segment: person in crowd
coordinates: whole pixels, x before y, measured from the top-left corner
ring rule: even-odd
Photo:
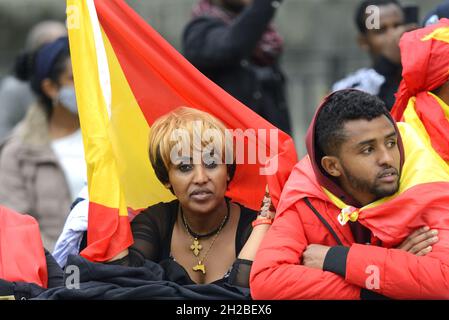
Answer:
[[[86,167],[75,94],[67,37],[62,37],[44,46],[34,54],[23,56],[23,62],[17,65],[17,74],[24,80],[29,80],[37,99],[30,108],[25,118],[18,124],[13,133],[0,147],[0,203],[19,212],[30,214],[38,220],[45,247],[51,251],[62,229],[71,204],[86,182]]]
[[[280,66],[280,59],[284,45],[282,37],[271,22],[282,0],[199,0],[193,10],[193,17],[184,30],[182,40],[183,53],[189,61],[209,78],[237,99],[280,129],[290,135],[292,131],[286,95],[286,78]]]
[[[398,88],[401,78],[401,63],[399,44],[399,40],[403,33],[412,27],[406,25],[406,19],[403,8],[399,1],[395,0],[363,0],[356,10],[355,17],[355,22],[359,33],[358,40],[360,47],[370,55],[372,63],[371,68],[362,68],[335,83],[332,87],[332,91],[335,91],[348,88],[353,88],[365,91],[371,94],[376,95],[384,101],[388,109],[391,109],[395,101],[394,95]],[[372,15],[377,13],[371,6],[378,7],[379,23],[377,26],[375,19]]]
[[[422,24],[425,27],[438,23],[439,20],[443,18],[449,18],[449,1],[447,0],[441,3],[429,12],[425,17]]]
[[[29,298],[47,288],[59,287],[63,285],[63,272],[52,256],[43,246],[37,221],[32,216],[20,214],[0,205],[0,242],[1,246],[0,265],[0,300],[7,299],[16,299]]]
[[[171,202],[156,204],[139,213],[131,223],[134,244],[108,263],[132,266],[142,266],[145,260],[150,260],[164,266],[168,280],[181,284],[213,284],[222,285],[229,284],[247,288],[252,261],[261,240],[271,224],[274,213],[270,207],[271,202],[268,194],[264,200],[261,212],[256,212],[230,200],[225,195],[228,185],[232,180],[236,167],[235,160],[226,164],[225,155],[231,154],[232,142],[225,133],[225,127],[219,120],[207,113],[186,107],[181,107],[170,113],[159,118],[152,126],[150,136],[149,157],[157,177],[177,198]],[[194,143],[197,130],[201,132],[212,132],[213,148],[208,148],[211,142],[205,135],[199,137],[198,145]],[[172,135],[180,132],[186,137],[180,145]],[[197,159],[195,154],[200,155]]]
[[[35,98],[30,86],[28,82],[20,80],[14,75],[7,75],[0,84],[0,140],[5,139],[17,123],[22,120],[31,104]],[[17,62],[21,62],[21,56],[30,52],[34,52],[43,45],[53,41],[62,36],[68,34],[65,26],[62,22],[51,20],[46,20],[38,23],[30,30],[25,41],[24,52],[17,57]]]
[[[449,299],[449,293],[449,200],[449,169],[417,136],[416,132],[407,123],[395,123],[381,99],[362,91],[347,88],[329,95],[318,109],[307,135],[308,155],[296,165],[285,186],[276,210],[276,217],[261,244],[253,264],[250,282],[251,293],[254,299],[358,299],[381,298],[406,299]]]
[[[445,162],[449,165],[449,146],[447,142],[449,131],[449,58],[449,38],[448,34],[449,26],[449,20],[444,18],[436,24],[432,24],[427,27],[405,34],[401,40],[400,44],[403,68],[403,79],[398,90],[396,102],[391,112],[396,121],[402,120],[413,126],[425,143],[432,147]]]

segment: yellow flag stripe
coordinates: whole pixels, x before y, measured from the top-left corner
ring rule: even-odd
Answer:
[[[96,13],[90,13],[88,1],[74,0],[67,0],[67,7],[68,19],[72,19],[68,25],[70,47],[78,107],[87,165],[89,197],[90,201],[112,208],[119,208],[120,216],[127,216],[127,209],[125,199],[120,187],[118,172],[108,134],[109,117],[103,91],[101,86],[96,52],[96,48],[91,17],[96,17]]]
[[[409,102],[405,111],[404,112],[404,121],[413,127],[416,132],[430,152],[432,152],[435,156],[437,158],[449,165],[449,162],[445,162],[437,152],[433,148],[430,137],[424,125],[419,117],[416,112],[415,108],[416,98],[412,97]],[[449,107],[438,97],[429,91],[427,94],[429,94],[437,100],[446,116],[449,120]]]
[[[449,27],[441,27],[443,28],[438,28],[436,29],[431,33],[423,38],[422,37],[422,41],[428,41],[433,39],[446,42],[449,43]]]
[[[126,199],[128,207],[135,209],[139,209],[144,208],[162,201],[166,202],[175,198],[158,180],[150,163],[148,153],[150,128],[138,104],[116,56],[111,44],[104,32],[103,36],[110,73],[112,89],[112,109],[110,126],[108,130],[110,135],[116,160],[121,183]],[[142,192],[142,190],[148,190],[148,192]]]

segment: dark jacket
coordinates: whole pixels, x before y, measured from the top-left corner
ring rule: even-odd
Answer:
[[[128,299],[193,299],[212,300],[219,299],[246,300],[250,298],[249,293],[249,289],[229,285],[226,287],[221,287],[213,284],[199,285],[179,285],[174,282],[166,280],[166,275],[162,266],[147,259],[142,267],[128,267],[89,262],[89,261],[79,256],[71,255],[66,264],[79,269],[80,283],[76,291],[65,286],[42,291],[35,299],[61,299],[65,300],[82,299],[82,300],[91,299],[121,300]],[[66,272],[67,281],[72,274]],[[72,281],[74,286],[77,284]]]
[[[193,19],[186,27],[183,34],[183,52],[186,58],[196,67],[208,77],[230,94],[280,129],[289,134],[291,134],[290,121],[286,98],[285,85],[285,77],[277,61],[271,65],[265,66],[256,65],[251,58],[251,54],[254,50],[274,15],[276,10],[272,0],[258,0],[248,7],[229,25],[215,17],[203,16]]]
[[[373,66],[370,68],[362,68],[333,84],[332,91],[336,91],[349,88],[361,90],[377,96],[384,102],[390,111],[395,102],[395,93],[397,92],[401,78],[402,69],[401,65],[396,64],[381,55],[380,57],[375,60]]]

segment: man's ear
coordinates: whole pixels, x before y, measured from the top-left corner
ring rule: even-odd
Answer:
[[[369,42],[366,35],[359,33],[359,34],[357,38],[357,42],[360,48],[364,51],[370,53],[371,49],[369,43]]]
[[[333,177],[340,177],[342,174],[342,168],[340,164],[340,162],[338,158],[333,156],[324,156],[321,160],[321,165],[328,174]]]

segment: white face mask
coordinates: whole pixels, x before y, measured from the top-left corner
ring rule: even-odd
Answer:
[[[72,113],[77,115],[78,113],[77,103],[76,98],[74,86],[70,85],[66,85],[68,86],[63,86],[59,92],[59,96],[58,97],[59,103],[63,105],[65,107]]]

